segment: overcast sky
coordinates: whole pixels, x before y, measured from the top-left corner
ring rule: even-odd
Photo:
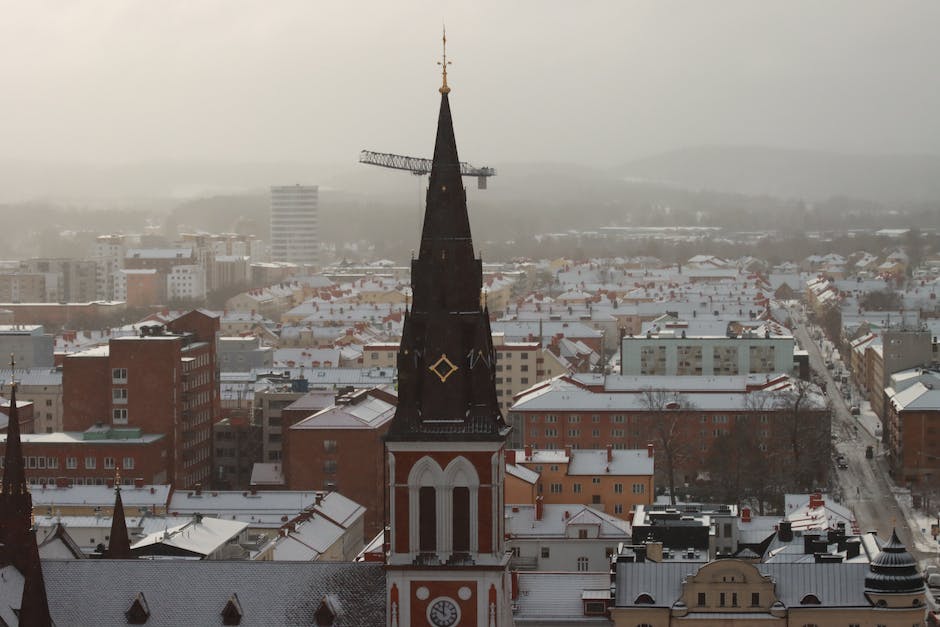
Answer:
[[[353,2],[317,0],[78,0],[13,2],[4,2],[0,30],[0,161],[113,163],[151,161],[214,161],[354,163],[361,148],[430,156],[438,99],[441,22],[447,22],[451,99],[461,156],[478,164],[551,161],[613,166],[636,156],[700,144],[748,144],[868,153],[940,153],[939,2],[845,0],[599,1],[498,0]]]

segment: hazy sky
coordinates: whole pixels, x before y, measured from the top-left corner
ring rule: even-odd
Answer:
[[[749,144],[855,152],[940,152],[940,82],[938,78],[940,2],[889,0],[673,1],[507,0],[491,1],[193,0],[11,1],[4,2],[0,30],[0,160],[104,163],[192,160],[354,163],[361,148],[429,156],[438,101],[441,22],[446,19],[449,44],[451,99],[462,157],[478,164],[543,161],[612,165],[653,152],[702,144]]]

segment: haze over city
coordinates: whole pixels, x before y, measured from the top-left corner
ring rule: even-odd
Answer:
[[[452,75],[463,159],[495,167],[539,163],[583,165],[608,171],[659,153],[705,146],[748,146],[867,155],[935,155],[940,153],[940,132],[934,114],[940,107],[940,87],[934,77],[940,7],[934,2],[590,2],[451,2],[341,3],[222,1],[154,3],[104,1],[23,3],[10,8],[0,27],[0,67],[5,83],[0,119],[6,200],[109,196],[104,173],[135,175],[150,168],[161,177],[176,165],[196,165],[206,170],[205,182],[169,179],[161,190],[127,188],[126,194],[193,196],[205,191],[237,191],[266,184],[267,178],[246,176],[244,165],[262,165],[266,176],[279,166],[293,176],[310,171],[320,182],[353,165],[361,148],[425,156],[427,120],[435,105],[427,96],[436,71],[441,23],[446,21],[451,43]],[[658,175],[656,168],[637,168],[637,177]],[[39,165],[47,166],[45,182],[34,172]]]

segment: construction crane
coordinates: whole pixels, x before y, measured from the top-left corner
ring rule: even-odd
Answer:
[[[431,170],[432,163],[431,159],[419,158],[387,153],[380,153],[367,150],[361,150],[359,158],[360,163],[394,169],[408,171],[417,176],[428,174]],[[472,176],[477,177],[478,189],[487,190],[487,178],[496,175],[496,169],[487,167],[478,168],[466,162],[460,162],[460,171],[462,176]]]

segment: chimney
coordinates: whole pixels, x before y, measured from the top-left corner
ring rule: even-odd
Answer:
[[[532,445],[527,444],[524,448],[525,458],[527,460],[531,460],[532,458],[533,448],[532,450]]]
[[[512,449],[507,449],[505,454],[506,462],[507,464],[514,465],[516,464],[516,450]]]
[[[654,446],[651,442],[647,444],[647,450],[648,458],[653,458],[654,456]]]
[[[134,487],[138,489],[142,489],[144,486],[144,479],[142,478],[135,478],[134,481]]]
[[[609,463],[613,461],[613,448],[611,444],[607,444],[606,447],[606,454],[607,462]]]
[[[751,511],[749,507],[743,507],[741,510],[741,523],[751,523]]]
[[[543,513],[543,497],[537,495],[535,505],[535,520],[541,520]]]
[[[197,482],[195,485],[195,493],[198,497],[202,495],[202,486],[201,482]]]
[[[778,539],[782,542],[791,542],[793,539],[792,526],[791,521],[787,520],[783,520],[779,523],[778,530]]]
[[[564,446],[564,448],[565,456],[570,459],[572,455],[572,445],[568,444]]]
[[[821,493],[817,492],[810,495],[809,508],[812,509],[823,507],[824,501]]]

